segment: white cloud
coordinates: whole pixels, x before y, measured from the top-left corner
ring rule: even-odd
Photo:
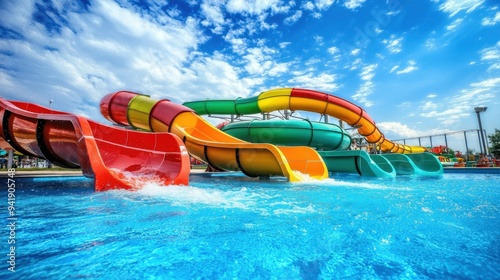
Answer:
[[[343,5],[348,9],[354,10],[362,6],[363,4],[366,0],[345,0]]]
[[[322,74],[308,73],[307,74],[301,73],[297,73],[296,74],[298,75],[288,80],[289,85],[292,87],[313,88],[319,90],[330,92],[337,90],[339,86],[336,82],[337,76],[333,74],[321,73]]]
[[[431,38],[427,40],[426,39],[425,46],[426,48],[430,50],[432,50],[436,48],[436,39],[432,38]]]
[[[481,56],[481,60],[499,60],[500,58],[500,41],[498,41],[495,46],[486,48],[480,51]]]
[[[474,88],[493,88],[500,87],[500,78],[490,78],[479,82],[473,83],[470,85]]]
[[[265,71],[271,68],[273,63],[270,55],[274,53],[275,51],[269,48],[252,48],[247,50],[247,54],[243,56],[246,62],[245,69],[250,75],[261,74]]]
[[[316,36],[313,37],[316,43],[320,46],[322,46],[324,43],[323,39],[325,39],[321,36],[314,35]]]
[[[272,67],[267,73],[268,75],[273,76],[277,76],[283,73],[285,73],[289,71],[289,64],[287,63],[279,63],[272,66]]]
[[[321,11],[323,11],[329,9],[331,5],[336,1],[332,0],[315,0],[315,2],[314,4],[317,9]]]
[[[487,26],[492,26],[499,22],[500,22],[500,12],[497,11],[494,17],[492,18],[487,17],[483,18],[482,23],[480,24]]]
[[[431,101],[426,101],[418,108],[424,111],[435,110],[438,108],[438,105],[435,103]]]
[[[361,66],[362,62],[363,61],[359,58],[357,58],[353,61],[352,61],[351,65],[347,65],[343,68],[347,68],[352,71],[352,70],[356,70],[357,69]]]
[[[312,2],[308,1],[304,3],[303,3],[302,7],[303,9],[311,11],[314,10],[315,6]]]
[[[490,64],[490,66],[487,71],[497,70],[495,69],[500,69],[500,41],[498,41],[494,46],[486,48],[480,51],[481,59],[481,60],[486,62]]]
[[[281,42],[280,44],[279,42],[279,47],[283,49],[290,45],[292,43],[290,42]]]
[[[461,122],[464,118],[468,118],[473,111],[473,107],[483,104],[488,104],[496,98],[497,93],[500,89],[500,78],[489,78],[473,83],[466,89],[464,89],[455,95],[443,99],[438,103],[427,103],[428,101],[424,102],[420,109],[428,110],[419,114],[421,116],[427,118],[433,118],[444,126],[451,126]]]
[[[459,18],[455,20],[449,25],[445,27],[447,28],[446,29],[451,32],[455,30],[463,21],[463,18]]]
[[[403,38],[402,37],[396,38],[396,36],[395,35],[391,35],[389,39],[384,39],[382,42],[391,53],[398,53],[402,51],[402,42]]]
[[[399,75],[400,74],[406,74],[414,71],[418,69],[417,65],[416,67],[416,62],[412,60],[411,60],[407,62],[409,63],[408,64],[406,68],[402,70],[395,72]]]
[[[284,20],[284,24],[291,25],[292,25],[299,20],[302,16],[302,11],[298,10],[292,16],[288,17]]]
[[[410,128],[406,125],[399,122],[379,122],[381,123],[377,123],[377,127],[386,134],[391,133],[393,133],[403,138],[413,137],[417,137],[422,135],[424,134],[422,131],[414,130]]]
[[[213,3],[206,2],[202,3],[200,7],[201,9],[201,13],[205,18],[202,22],[203,25],[208,26],[212,25],[215,27],[211,30],[216,34],[221,34],[223,30],[226,23],[224,19],[224,15],[222,9],[219,5],[214,5],[214,3]]]
[[[372,65],[364,66],[360,74],[360,77],[363,82],[360,87],[352,97],[355,100],[363,104],[363,106],[367,108],[373,106],[374,102],[368,99],[368,96],[374,92],[375,85],[372,81],[375,75],[374,71],[378,66],[378,64],[370,64]]]
[[[454,16],[461,11],[465,10],[466,13],[469,13],[473,11],[477,8],[482,4],[483,4],[484,0],[446,0],[445,2],[440,5],[439,9],[445,12],[450,14],[450,18]]]
[[[340,61],[341,57],[340,50],[339,48],[334,46],[335,47],[331,47],[327,49],[328,53],[332,54],[333,56],[333,60],[336,62]]]
[[[350,52],[350,55],[355,56],[359,54],[361,50],[358,48],[354,49]]]
[[[13,5],[0,13],[10,13],[9,17],[2,17],[2,24],[17,33],[23,34],[23,38],[0,38],[0,51],[14,50],[9,57],[1,56],[0,85],[3,91],[2,97],[16,99],[22,96],[42,105],[53,99],[53,109],[65,110],[99,119],[97,102],[107,93],[124,89],[150,94],[157,97],[169,98],[177,102],[202,98],[233,98],[250,94],[253,88],[260,86],[263,80],[257,67],[262,67],[272,75],[278,75],[286,71],[287,63],[275,64],[272,58],[266,57],[272,50],[265,49],[261,56],[257,53],[242,53],[250,56],[235,62],[233,57],[214,52],[208,56],[198,51],[198,46],[207,39],[199,30],[199,21],[189,17],[180,20],[170,17],[171,9],[167,15],[163,10],[143,12],[121,6],[111,1],[97,2],[88,8],[89,12],[74,12],[66,6],[59,12],[67,21],[59,32],[50,32],[41,24],[34,22],[32,15],[34,6]],[[228,37],[236,53],[246,49],[246,41],[237,37],[239,31],[235,30],[232,37]],[[256,76],[243,77],[241,72],[247,69]],[[239,63],[244,63],[244,67],[239,68]],[[8,21],[12,17],[17,21]],[[235,63],[238,67],[229,63]]]
[[[253,1],[237,0],[229,0],[226,5],[226,9],[231,13],[241,13],[256,14],[260,14],[265,12],[269,10],[273,13],[285,13],[289,11],[290,7],[289,5],[283,5],[282,1],[280,0]],[[294,2],[289,4],[294,5]],[[221,2],[215,1],[219,3]]]
[[[390,71],[388,72],[391,73],[392,73],[399,68],[399,65],[395,65],[397,66],[392,67]]]
[[[329,53],[334,55],[335,54],[339,53],[340,51],[340,49],[339,48],[334,46],[335,47],[331,47],[326,50],[329,52]]]
[[[373,65],[369,65],[363,68],[362,72],[360,74],[361,79],[365,81],[371,80],[375,76],[374,71],[378,66],[378,64],[371,64]]]
[[[305,11],[306,11],[310,12],[312,17],[315,18],[321,18],[322,16],[322,12],[323,12],[329,9],[331,5],[336,1],[334,0],[316,0],[314,1],[309,1],[302,3],[301,8]]]
[[[183,96],[181,101],[192,100],[199,100],[201,96],[203,98],[226,99],[232,99],[241,96],[246,96],[250,94],[252,87],[262,82],[259,78],[244,78],[242,79],[234,67],[228,63],[221,57],[211,57],[213,58],[204,57],[193,62],[189,70],[182,78],[178,86],[176,86],[174,92],[166,91],[161,97],[165,98],[165,94],[171,92],[169,96]]]

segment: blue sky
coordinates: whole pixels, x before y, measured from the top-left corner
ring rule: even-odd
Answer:
[[[500,4],[492,0],[395,0],[382,1],[356,0],[281,1],[277,0],[137,1],[17,1],[0,1],[0,96],[7,99],[28,101],[48,106],[50,99],[52,108],[77,114],[102,122],[106,122],[99,113],[98,103],[105,94],[120,90],[131,90],[178,102],[207,99],[231,99],[256,95],[263,91],[279,87],[301,87],[327,92],[349,100],[365,109],[389,140],[478,128],[474,106],[488,106],[488,110],[481,115],[483,126],[489,134],[500,128]],[[305,117],[318,120],[317,114],[300,113]]]

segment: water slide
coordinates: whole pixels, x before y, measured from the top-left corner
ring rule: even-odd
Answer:
[[[137,183],[141,183],[147,179],[152,179],[164,184],[187,185],[189,177],[190,167],[189,156],[184,145],[180,139],[173,134],[165,133],[152,134],[145,132],[134,131],[100,124],[82,117],[63,112],[57,111],[31,103],[4,100],[0,98],[0,136],[3,147],[7,143],[14,149],[26,155],[43,158],[56,165],[68,168],[80,168],[85,176],[93,178],[96,191],[103,191],[113,189],[123,189],[132,190],[137,188]]]
[[[424,147],[416,146],[409,146],[393,142],[385,138],[366,111],[360,107],[342,98],[325,93],[306,89],[292,88],[281,88],[263,92],[257,96],[246,98],[239,98],[235,100],[209,100],[189,102],[182,104],[192,109],[199,115],[220,114],[230,114],[239,115],[272,112],[279,110],[290,110],[294,111],[299,110],[313,112],[334,117],[343,121],[352,127],[356,127],[360,135],[364,136],[368,143],[377,144],[383,152],[404,153],[419,153],[427,151]]]
[[[338,172],[357,173],[362,176],[371,177],[388,178],[392,178],[396,176],[396,172],[393,167],[387,159],[379,155],[371,155],[364,151],[345,151],[350,147],[351,141],[350,135],[338,125],[328,123],[312,122],[308,120],[300,120],[296,119],[286,120],[277,119],[265,120],[255,119],[251,121],[241,121],[225,124],[220,128],[227,133],[242,140],[254,143],[271,143],[276,145],[293,146],[307,146],[315,148],[324,160],[329,172]]]
[[[444,172],[442,164],[439,161],[436,156],[430,153],[414,153],[412,154],[383,154],[382,156],[386,158],[394,167],[396,171],[397,175],[406,175],[429,176],[441,176]]]
[[[437,174],[442,174],[442,169],[435,164],[436,159],[429,154],[425,153],[426,148],[418,146],[411,146],[395,143],[385,138],[369,115],[360,107],[344,99],[328,94],[312,90],[293,88],[281,88],[264,92],[256,96],[248,98],[239,98],[235,100],[208,100],[188,102],[183,104],[201,115],[220,114],[243,115],[249,114],[264,113],[280,110],[300,110],[318,113],[331,116],[344,121],[349,125],[357,128],[360,135],[364,136],[367,142],[375,144],[384,152],[404,154],[426,154],[416,159],[426,158],[416,163],[412,162],[415,157],[403,156],[391,156],[382,158],[376,155],[370,155],[366,153],[346,151],[318,151],[324,159],[329,171],[336,172],[356,172],[364,176],[393,177],[394,173],[403,175],[412,174],[424,175]],[[238,136],[256,138],[244,133],[238,133]],[[389,168],[387,161],[394,163],[394,168]],[[405,160],[408,163],[402,164]],[[350,166],[347,170],[345,166]],[[408,171],[411,166],[412,171]],[[349,162],[350,164],[342,165]]]
[[[382,155],[374,154],[369,154],[365,151],[361,150],[346,150],[342,151],[330,150],[325,151],[318,151],[323,158],[330,172],[349,173],[357,173],[362,176],[366,177],[389,178],[393,178],[398,174],[396,170],[389,160]]]
[[[256,119],[249,121],[240,121],[229,123],[223,123],[223,126],[217,126],[225,132],[237,138],[253,143],[271,143],[276,145],[291,146],[308,146],[316,149],[329,150],[344,150],[350,147],[351,143],[351,136],[343,129],[337,125],[329,123],[314,122],[304,119],[293,119],[287,120],[277,119],[263,120]]]
[[[173,103],[168,100],[155,100],[143,95],[127,91],[121,91],[109,94],[102,99],[100,106],[102,115],[109,120],[122,125],[129,125],[135,128],[157,132],[170,132],[182,139],[189,153],[194,157],[205,162],[218,169],[233,171],[239,170],[248,176],[286,176],[290,182],[301,181],[306,177],[318,179],[328,178],[328,171],[320,155],[312,148],[303,146],[299,147],[279,147],[269,144],[255,144],[246,142],[226,134],[209,123],[195,113],[189,108],[182,105]]]

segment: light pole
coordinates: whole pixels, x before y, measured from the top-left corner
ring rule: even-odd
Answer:
[[[484,154],[486,155],[488,153],[486,149],[486,145],[485,138],[483,131],[480,115],[481,112],[485,112],[487,109],[487,107],[475,107],[474,109],[477,115],[479,125],[480,133],[482,144],[481,152],[483,152],[483,147],[484,149]],[[481,147],[481,142],[480,145]]]
[[[49,101],[49,108],[50,108],[53,101],[51,98]]]

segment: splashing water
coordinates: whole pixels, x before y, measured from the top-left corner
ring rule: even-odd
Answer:
[[[16,240],[18,270],[15,275],[0,270],[0,279],[77,278],[116,279],[126,274],[128,278],[210,279],[328,279],[351,278],[376,279],[457,279],[461,278],[500,279],[500,251],[497,245],[500,220],[498,205],[500,198],[500,176],[476,175],[473,180],[463,175],[446,176],[438,179],[419,180],[411,178],[381,179],[364,179],[352,175],[319,181],[291,183],[278,179],[262,180],[220,175],[211,177],[192,176],[190,186],[164,186],[153,181],[144,181],[141,189],[135,192],[119,190],[94,193],[92,180],[56,179],[16,181],[16,209],[19,215]],[[0,195],[7,195],[3,189]]]

